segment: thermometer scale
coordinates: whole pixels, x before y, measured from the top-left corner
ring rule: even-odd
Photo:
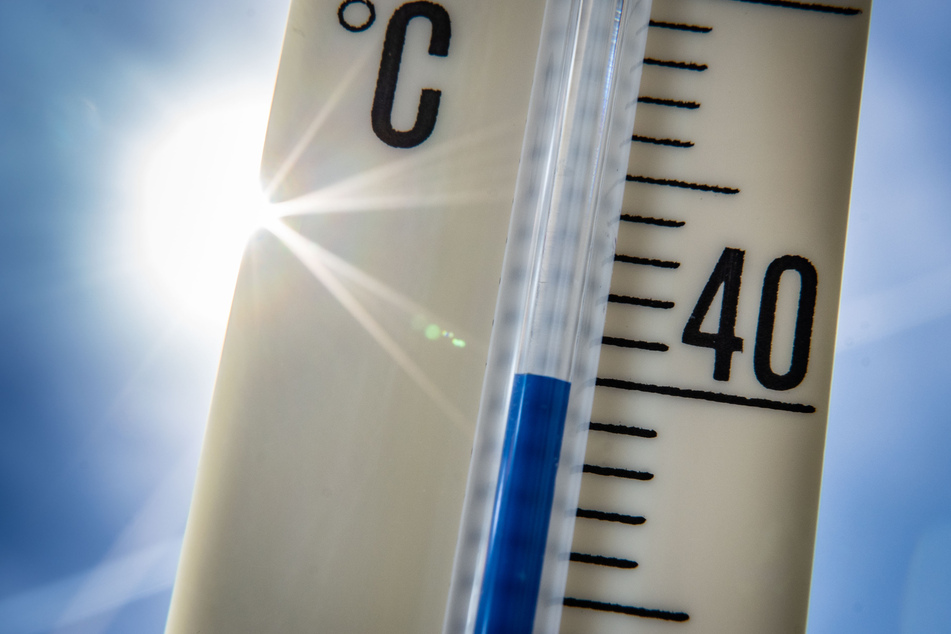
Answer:
[[[870,4],[782,2],[657,2],[653,7],[602,352],[566,596],[562,631],[803,632],[805,625],[853,152]]]
[[[458,592],[466,570],[455,549],[482,525],[460,519],[490,339],[502,259],[523,147],[543,57],[537,54],[554,22],[546,2],[381,2],[294,2],[269,127],[262,175],[282,220],[251,242],[239,279],[167,631],[439,631],[472,631],[477,603],[480,592]],[[535,631],[563,631],[795,632],[804,630],[852,162],[870,3],[715,0],[656,0],[651,10],[625,184],[597,377],[578,501],[565,513],[556,494],[551,528],[573,538],[570,549],[548,550],[546,566],[567,568],[567,583],[554,572],[540,595]],[[481,413],[507,404],[482,400]]]

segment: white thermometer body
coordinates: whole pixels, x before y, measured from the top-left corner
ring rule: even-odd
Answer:
[[[296,0],[292,4],[264,154],[262,180],[284,216],[252,240],[239,275],[167,632],[440,632],[444,626],[475,433],[546,6],[545,0],[441,0],[434,2]],[[611,286],[571,551],[555,555],[570,560],[561,632],[803,632],[805,624],[856,126],[871,2],[654,0],[617,242]]]

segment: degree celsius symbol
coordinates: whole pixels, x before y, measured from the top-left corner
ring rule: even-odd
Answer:
[[[451,35],[451,20],[444,6],[424,0],[419,0],[399,6],[394,12],[387,25],[371,112],[371,123],[373,131],[379,139],[391,147],[405,149],[419,146],[429,138],[435,128],[441,97],[441,90],[422,88],[414,125],[409,130],[396,130],[392,123],[392,113],[408,25],[415,18],[426,18],[432,26],[428,52],[432,56],[447,57]],[[373,3],[368,0],[347,0],[339,6],[337,13],[341,26],[351,32],[361,32],[370,28],[375,20],[376,13]],[[365,21],[357,25],[348,22],[345,14],[348,7],[354,4],[363,4],[369,13]]]

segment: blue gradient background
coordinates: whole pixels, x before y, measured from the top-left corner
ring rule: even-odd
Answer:
[[[288,9],[286,0],[5,0],[0,3],[0,586],[0,634],[158,633],[162,631],[220,345],[220,335],[188,322],[159,296],[135,251],[124,239],[134,212],[137,172],[154,136],[200,104],[249,93],[269,98]],[[858,148],[810,617],[810,634],[951,632],[951,401],[951,332],[951,138],[951,40],[944,30],[951,19],[951,4],[940,0],[878,0],[874,9]]]

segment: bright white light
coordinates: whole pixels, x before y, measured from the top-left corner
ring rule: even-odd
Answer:
[[[242,252],[250,235],[266,221],[268,207],[260,186],[258,175],[267,115],[266,108],[242,105],[210,109],[186,118],[156,147],[145,178],[141,233],[146,257],[158,283],[168,298],[188,317],[218,326],[226,321]]]

